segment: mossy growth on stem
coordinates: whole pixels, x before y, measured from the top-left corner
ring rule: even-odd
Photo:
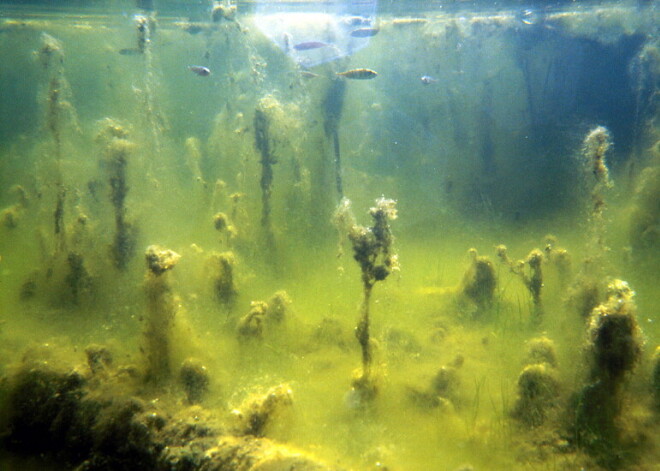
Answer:
[[[660,255],[657,249],[660,245],[660,141],[658,145],[658,153],[655,160],[655,165],[648,167],[642,171],[636,184],[633,204],[629,211],[629,239],[635,264],[650,268],[652,273],[658,271],[653,269],[660,263]]]
[[[558,247],[558,239],[553,235],[549,234],[545,236],[545,242],[544,253],[546,260],[553,264],[557,271],[559,284],[563,289],[570,283],[572,276],[572,260],[570,254],[567,249]]]
[[[655,350],[653,357],[653,365],[651,385],[652,392],[653,398],[654,409],[656,413],[660,413],[660,345]]]
[[[393,243],[394,239],[390,227],[390,221],[397,218],[396,201],[382,197],[376,200],[376,206],[370,208],[369,213],[373,220],[373,226],[365,227],[357,224],[350,208],[351,204],[347,198],[343,198],[334,214],[334,221],[339,229],[340,233],[346,235],[353,248],[353,258],[360,265],[363,290],[363,299],[360,319],[356,328],[355,333],[362,350],[362,372],[353,382],[353,388],[358,396],[368,400],[375,398],[375,387],[372,375],[373,349],[370,337],[370,300],[372,288],[376,282],[385,280],[393,271],[398,270],[398,257],[394,252]]]
[[[624,386],[626,377],[630,374],[641,359],[643,339],[636,315],[636,306],[633,300],[634,292],[625,281],[616,279],[609,284],[607,300],[595,308],[591,315],[587,335],[587,351],[590,368],[588,383],[578,394],[575,409],[575,435],[578,441],[578,445],[584,448],[606,467],[620,466],[622,457],[622,430],[619,424],[624,411]]]
[[[273,181],[273,165],[278,163],[273,154],[270,132],[271,117],[267,110],[270,102],[264,98],[255,109],[254,123],[255,137],[255,145],[261,156],[260,161],[262,172],[261,174],[260,185],[262,192],[262,205],[261,224],[264,234],[266,245],[268,249],[273,249],[275,244],[271,218],[272,202],[271,204]]]
[[[161,385],[171,378],[171,349],[170,345],[174,320],[177,310],[177,304],[167,277],[167,272],[173,269],[180,259],[180,255],[172,251],[156,245],[150,245],[145,252],[146,265],[148,269],[144,287],[147,300],[147,307],[146,324],[144,333],[145,341],[144,353],[146,357],[147,366],[146,377],[147,382]]]
[[[53,212],[55,238],[57,252],[64,252],[66,248],[65,213],[65,202],[67,191],[62,170],[63,138],[66,124],[71,124],[79,132],[79,128],[75,109],[70,101],[71,95],[71,90],[64,73],[64,54],[62,43],[52,36],[46,33],[41,34],[41,47],[36,53],[48,82],[46,95],[45,110],[45,126],[54,145],[53,154],[54,159],[53,174],[54,186],[56,193],[55,208]]]
[[[465,273],[460,286],[460,292],[477,306],[479,315],[492,306],[494,301],[497,285],[497,276],[494,265],[490,258],[483,256],[479,256],[476,249],[472,248],[468,251],[471,262],[470,266]]]
[[[101,146],[103,158],[102,162],[107,174],[110,191],[110,201],[114,209],[115,229],[114,239],[110,248],[111,258],[115,267],[124,271],[135,252],[136,240],[136,229],[127,219],[126,199],[129,189],[127,178],[127,169],[130,156],[134,150],[135,146],[128,138],[128,130],[116,121],[110,118],[106,118],[100,122],[100,129],[95,141]]]
[[[206,367],[198,360],[192,358],[188,358],[183,363],[179,372],[179,381],[185,393],[188,404],[196,404],[200,402],[208,390],[210,381],[209,374]]]
[[[606,154],[611,145],[611,139],[609,131],[603,126],[598,126],[588,133],[583,142],[582,153],[587,172],[593,175],[592,183],[588,183],[591,195],[591,206],[589,210],[590,238],[587,248],[587,257],[601,260],[608,249],[605,243],[605,223],[604,212],[606,207],[605,192],[613,186],[609,176],[609,172],[606,162]],[[600,263],[592,265],[599,269]]]
[[[69,290],[71,297],[71,301],[74,305],[78,305],[82,298],[86,295],[90,293],[93,286],[93,280],[85,266],[85,261],[83,255],[75,251],[71,251],[67,257],[67,262],[69,266],[69,272],[65,278],[65,282]]]
[[[217,298],[224,307],[228,309],[232,309],[236,300],[238,293],[235,282],[235,276],[234,271],[236,263],[236,259],[233,252],[229,251],[228,252],[214,253],[211,256],[211,260],[213,273],[213,284],[215,294]]]
[[[518,378],[517,385],[517,398],[510,415],[526,427],[538,427],[544,424],[557,409],[559,394],[559,383],[556,372],[557,360],[554,343],[548,338],[544,336],[530,339],[527,344],[527,354],[525,360],[525,365]]]
[[[213,222],[215,228],[221,236],[223,240],[223,244],[227,247],[231,247],[231,243],[236,234],[235,228],[231,223],[229,217],[223,212],[217,212],[213,217]]]
[[[546,421],[549,411],[556,403],[559,393],[559,387],[553,367],[546,363],[534,363],[525,366],[519,376],[517,381],[518,391],[518,396],[512,412],[512,416],[527,426],[532,427],[536,427],[541,425]]]

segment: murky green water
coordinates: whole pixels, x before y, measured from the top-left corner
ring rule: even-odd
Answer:
[[[178,7],[159,12],[124,5],[80,11],[0,7],[0,374],[4,407],[2,436],[11,438],[9,386],[17,368],[37,358],[91,375],[85,348],[102,344],[113,355],[111,378],[130,366],[151,388],[140,397],[168,404],[169,412],[189,407],[179,373],[185,359],[204,366],[210,382],[198,403],[228,423],[247,398],[281,384],[291,395],[258,433],[344,468],[404,470],[502,470],[657,469],[660,387],[658,341],[660,155],[657,106],[660,65],[657,6],[651,2],[556,6],[549,10],[451,4],[451,8],[384,5],[373,15],[290,16],[285,4],[274,19],[256,1],[231,10],[227,4]],[[181,255],[172,262],[144,256],[153,244]],[[342,197],[351,201],[352,223],[336,224]],[[3,462],[11,469],[44,468],[13,455]],[[367,310],[370,334],[362,346],[354,333]],[[378,214],[379,197],[395,199],[397,214]],[[602,327],[619,318],[628,327]],[[305,14],[306,5],[295,4],[295,15]],[[336,12],[330,4],[313,10]]]

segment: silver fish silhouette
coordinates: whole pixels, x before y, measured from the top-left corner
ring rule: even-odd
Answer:
[[[191,65],[192,66],[188,66],[188,69],[194,73],[200,76],[207,76],[211,75],[211,70],[205,66]]]

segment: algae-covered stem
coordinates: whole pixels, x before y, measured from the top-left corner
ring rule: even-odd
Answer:
[[[137,36],[137,51],[144,56],[145,75],[144,80],[144,96],[145,116],[152,135],[153,143],[153,155],[156,157],[161,154],[161,143],[160,134],[164,120],[163,116],[156,107],[155,92],[157,85],[157,81],[154,68],[153,39],[156,27],[156,20],[153,12],[149,12],[148,16],[140,14],[135,16],[135,24]]]
[[[624,280],[615,279],[607,286],[607,300],[594,308],[590,316],[587,337],[587,351],[590,368],[589,377],[585,386],[578,394],[575,409],[575,431],[577,444],[586,449],[609,469],[618,468],[621,460],[622,432],[626,420],[622,420],[627,403],[624,396],[624,388],[626,377],[630,375],[641,359],[644,340],[637,318],[634,292]]]
[[[107,118],[101,122],[101,129],[97,137],[97,141],[102,147],[104,161],[108,176],[108,182],[110,189],[110,198],[115,214],[115,234],[111,249],[111,257],[114,265],[121,270],[126,269],[135,249],[135,227],[127,219],[125,202],[129,189],[127,178],[127,172],[128,160],[135,146],[128,138],[128,132],[121,124],[109,118]]]
[[[151,245],[146,250],[145,257],[148,270],[145,282],[145,291],[147,298],[147,313],[145,334],[145,352],[147,364],[146,381],[155,384],[161,384],[168,380],[171,374],[170,355],[170,338],[177,307],[167,276],[167,272],[175,267],[181,256],[172,251],[156,245]]]
[[[342,177],[341,158],[339,135],[338,129],[343,107],[346,88],[346,82],[340,78],[336,78],[331,81],[330,89],[329,87],[323,103],[323,107],[325,114],[324,128],[326,136],[332,140],[335,168],[335,180],[337,192],[340,199],[344,197]]]
[[[605,222],[604,212],[606,208],[605,195],[606,190],[612,188],[613,184],[609,177],[609,172],[606,162],[606,155],[611,145],[610,132],[603,126],[598,126],[590,131],[584,139],[582,151],[585,165],[594,178],[591,188],[591,204],[589,218],[591,224],[589,245],[587,251],[590,258],[597,259],[602,258],[608,249],[605,242]]]
[[[54,233],[56,237],[58,251],[62,252],[66,250],[66,237],[64,225],[64,207],[66,195],[66,189],[64,185],[62,171],[62,129],[64,108],[68,105],[62,96],[66,85],[63,67],[64,55],[61,43],[50,35],[42,33],[42,45],[39,51],[39,59],[42,66],[49,77],[46,110],[46,126],[54,144],[55,167],[54,173],[56,192],[56,203],[53,215],[54,219]]]
[[[277,162],[272,154],[269,132],[270,122],[266,112],[263,108],[263,103],[260,103],[255,110],[254,122],[255,134],[255,145],[261,156],[260,162],[262,170],[260,185],[262,192],[262,206],[261,225],[263,230],[267,248],[274,249],[275,243],[271,218],[271,202],[273,179],[273,165]]]
[[[542,290],[544,286],[542,264],[544,260],[544,256],[542,251],[538,249],[533,249],[524,260],[520,260],[515,262],[508,257],[507,247],[501,244],[496,247],[497,255],[501,262],[508,266],[511,272],[520,277],[532,297],[534,309],[533,314],[533,322],[537,324],[541,323],[543,317]],[[525,265],[529,266],[530,270],[529,276],[525,271]]]
[[[362,369],[361,376],[355,380],[353,387],[363,400],[373,398],[376,392],[372,372],[373,357],[370,336],[370,302],[372,290],[376,282],[384,280],[390,275],[392,271],[398,269],[398,258],[393,252],[393,238],[390,227],[389,221],[397,218],[396,201],[382,197],[376,200],[376,206],[369,209],[369,213],[373,219],[374,223],[372,227],[364,227],[357,224],[350,210],[350,200],[343,198],[335,214],[335,222],[342,232],[346,234],[352,246],[354,259],[360,264],[363,289],[363,298],[360,317],[355,333],[362,350]]]

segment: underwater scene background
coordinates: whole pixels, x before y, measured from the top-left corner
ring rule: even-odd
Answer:
[[[658,470],[660,395],[660,130],[658,126],[660,59],[657,2],[318,2],[143,2],[1,3],[0,16],[0,469],[146,470]]]

